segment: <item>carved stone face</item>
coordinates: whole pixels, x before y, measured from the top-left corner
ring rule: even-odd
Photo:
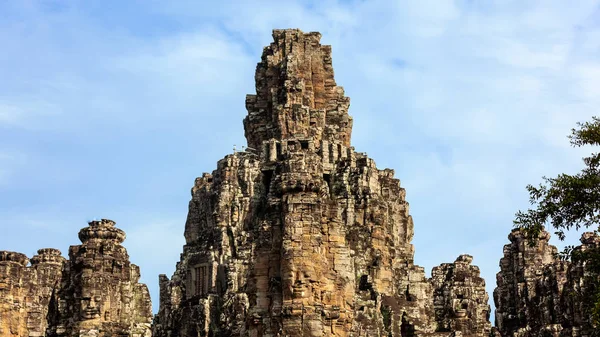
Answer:
[[[101,296],[95,295],[93,291],[84,292],[84,293],[80,299],[80,320],[88,320],[95,319],[100,317],[102,300]]]

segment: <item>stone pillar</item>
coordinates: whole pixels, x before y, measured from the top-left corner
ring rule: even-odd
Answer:
[[[28,290],[27,285],[29,277],[29,270],[27,267],[29,260],[26,255],[20,253],[7,251],[0,251],[0,336],[6,337],[13,336],[18,337],[23,336],[27,336],[27,316],[26,295]]]

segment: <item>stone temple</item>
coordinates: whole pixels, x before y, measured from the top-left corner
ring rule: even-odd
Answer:
[[[218,162],[216,170],[195,180],[185,230],[186,243],[175,273],[171,278],[160,275],[160,308],[154,327],[154,336],[446,336],[457,330],[468,336],[486,336],[491,332],[490,308],[484,282],[468,254],[435,268],[433,281],[427,279],[423,268],[414,264],[413,224],[404,190],[391,169],[378,169],[374,160],[351,147],[352,118],[348,113],[350,100],[334,79],[330,46],[320,45],[320,33],[304,33],[298,30],[274,30],[274,43],[265,48],[256,69],[256,94],[246,96],[247,117],[243,120],[248,149],[227,156]]]
[[[93,221],[78,233],[83,244],[69,247],[69,261],[61,256],[61,252],[55,249],[40,249],[37,255],[30,260],[23,254],[12,252],[0,251],[0,336],[5,337],[61,336],[68,337],[102,337],[117,336],[150,337],[152,316],[150,297],[146,285],[138,283],[140,276],[139,267],[130,263],[127,252],[121,244],[125,238],[125,233],[116,227],[113,221],[104,219],[100,221]]]
[[[352,119],[348,112],[350,102],[334,79],[330,46],[320,45],[321,34],[290,29],[273,31],[274,42],[265,48],[256,69],[256,94],[246,96],[245,134],[248,146],[244,151],[231,153],[217,163],[217,169],[194,180],[184,234],[186,243],[173,276],[160,275],[159,311],[153,318],[147,287],[139,283],[140,269],[130,262],[122,243],[126,236],[111,220],[93,221],[78,234],[83,244],[70,247],[68,261],[56,249],[42,249],[30,260],[21,253],[0,251],[0,337],[18,336],[243,337],[383,336],[388,337],[583,337],[600,336],[586,300],[597,294],[600,278],[586,261],[560,261],[546,231],[532,241],[519,230],[512,231],[502,253],[493,296],[496,307],[494,328],[490,321],[489,297],[478,267],[472,264],[473,257],[465,254],[434,268],[429,279],[422,267],[414,264],[413,226],[405,191],[391,169],[378,169],[373,159],[351,147]],[[584,232],[576,251],[600,250],[600,236]]]

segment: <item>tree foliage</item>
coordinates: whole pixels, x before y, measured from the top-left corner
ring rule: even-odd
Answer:
[[[514,221],[515,227],[523,229],[528,237],[534,239],[529,242],[534,245],[534,241],[544,229],[546,225],[551,226],[560,240],[564,240],[566,236],[565,232],[572,229],[590,228],[597,232],[600,224],[600,153],[592,152],[590,156],[583,158],[584,168],[578,173],[573,175],[561,174],[554,178],[543,177],[543,182],[537,186],[530,185],[526,187],[529,193],[532,209],[517,212]],[[600,146],[600,117],[593,117],[591,122],[577,123],[577,127],[572,129],[569,137],[571,145],[575,147],[591,146],[593,148]],[[587,269],[599,275],[600,271],[600,251],[587,250],[584,255],[572,246],[567,246],[559,256],[563,259],[569,259],[576,263],[585,261]],[[597,291],[591,299],[590,306],[594,324],[600,323],[600,287],[595,287]]]

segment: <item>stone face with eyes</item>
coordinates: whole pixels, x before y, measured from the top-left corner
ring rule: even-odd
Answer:
[[[100,318],[102,310],[102,296],[100,296],[102,291],[106,291],[109,289],[103,289],[104,285],[98,279],[93,277],[93,271],[86,269],[80,277],[78,282],[79,291],[79,295],[74,298],[78,303],[79,319],[82,321],[91,320]]]
[[[82,298],[81,301],[81,313],[80,318],[84,320],[89,320],[93,319],[101,317],[100,316],[100,308],[98,304],[94,298]]]
[[[61,316],[58,320],[66,322],[63,336],[79,336],[83,333],[88,334],[98,333],[103,336],[121,335],[125,333],[128,337],[134,330],[136,335],[143,336],[150,336],[150,324],[152,316],[149,295],[146,287],[138,283],[140,276],[139,267],[130,263],[128,253],[121,244],[125,236],[123,231],[115,227],[115,223],[110,220],[92,221],[89,226],[80,231],[81,245],[71,246],[66,269],[70,271],[69,283],[59,295],[66,302],[59,309]]]

